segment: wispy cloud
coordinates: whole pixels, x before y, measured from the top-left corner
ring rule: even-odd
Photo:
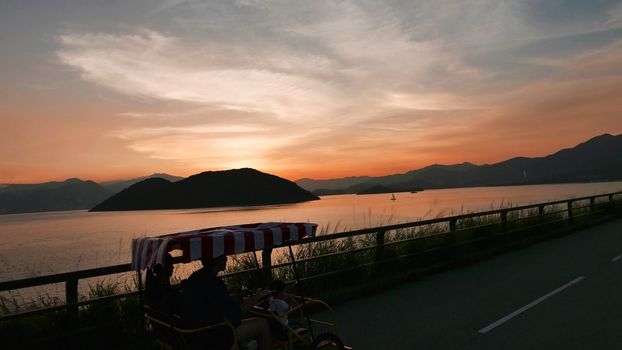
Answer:
[[[95,34],[68,34],[60,37],[64,48],[58,53],[62,62],[78,69],[83,79],[111,88],[127,95],[217,106],[221,108],[251,112],[269,113],[281,118],[294,118],[303,117],[314,111],[318,113],[323,111],[328,103],[326,96],[330,94],[330,86],[319,81],[295,75],[252,67],[236,66],[234,61],[229,67],[210,60],[211,49],[218,55],[219,48],[199,45],[186,45],[176,38],[168,37],[152,31],[143,31],[139,34],[125,35]],[[209,51],[204,55],[200,54],[204,51]]]
[[[581,94],[577,84],[595,86],[592,80],[607,74],[619,75],[620,31],[620,6],[602,4],[586,15],[581,4],[571,2],[560,7],[535,1],[517,3],[480,0],[466,3],[451,1],[393,1],[385,3],[349,1],[280,2],[260,1],[215,2],[173,1],[152,13],[159,26],[126,29],[125,33],[67,32],[59,37],[58,59],[78,72],[84,80],[133,98],[181,104],[177,111],[135,110],[118,114],[144,123],[118,128],[107,134],[125,141],[132,150],[157,158],[212,168],[224,168],[242,163],[282,169],[302,169],[318,162],[348,168],[363,157],[377,167],[418,154],[414,167],[430,160],[454,160],[447,152],[474,139],[468,137],[513,118],[529,121],[518,112],[542,103],[531,92],[543,93],[545,87]],[[567,11],[573,22],[560,21],[555,11]],[[581,118],[572,112],[560,118]],[[498,156],[488,152],[480,160]],[[479,158],[481,149],[473,150]]]

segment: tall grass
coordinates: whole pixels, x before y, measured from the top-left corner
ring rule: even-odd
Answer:
[[[7,320],[0,322],[0,339],[3,339],[2,349],[30,349],[75,348],[106,349],[113,348],[140,348],[144,342],[142,320],[142,312],[137,297],[128,297],[105,302],[90,304],[79,308],[76,320],[70,322],[65,311],[59,310]],[[88,295],[80,295],[79,300],[94,299],[118,294],[123,289],[127,290],[127,286],[110,281],[99,281],[89,286]],[[43,298],[38,301],[34,300],[28,305],[34,309],[60,305],[61,301],[55,298],[51,300]],[[9,311],[3,307],[5,313]]]
[[[304,279],[350,268],[354,266],[364,266],[377,261],[376,234],[363,235],[298,245],[293,247],[295,267],[286,248],[275,248],[272,254],[272,277],[292,282],[298,278]],[[565,205],[547,206],[541,217],[538,208],[509,211],[504,223],[499,214],[469,217],[457,221],[455,237],[450,239],[467,240],[500,232],[502,230],[517,230],[541,224],[557,222],[567,217]],[[389,258],[412,254],[443,243],[448,240],[449,226],[446,222],[436,224],[393,230],[385,233],[383,257]],[[252,253],[236,255],[225,273],[234,273],[247,270],[249,273],[234,275],[226,279],[231,290],[237,292],[266,286],[267,281],[262,271],[256,269],[262,266],[261,259]],[[331,289],[358,283],[372,275],[369,270],[361,273],[354,272],[338,276],[337,280],[332,281]],[[318,236],[327,235],[342,232],[337,224],[332,227],[328,225],[318,232]],[[305,284],[305,290],[321,295],[325,288],[321,285],[319,289],[310,284]],[[451,216],[476,214],[476,211],[467,211],[463,209],[450,212]],[[512,209],[512,203],[505,202],[498,208],[491,207],[490,210]],[[395,224],[390,219],[380,226]],[[421,238],[435,238],[436,235],[440,238],[426,241]],[[575,214],[589,209],[582,208],[577,210]],[[602,203],[601,206],[605,206],[609,203]]]

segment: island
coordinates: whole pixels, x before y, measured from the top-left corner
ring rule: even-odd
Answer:
[[[291,181],[250,168],[243,168],[223,171],[210,171],[197,174],[176,182],[172,182],[162,178],[150,178],[137,183],[111,197],[92,208],[90,211],[111,211],[202,208],[238,206],[250,206],[295,203],[320,199],[317,196],[303,189]]]

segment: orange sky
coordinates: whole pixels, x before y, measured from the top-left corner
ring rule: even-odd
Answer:
[[[622,134],[622,6],[614,0],[588,5],[579,1],[506,4],[491,0],[470,4],[423,1],[368,4],[353,1],[292,3],[278,6],[250,1],[229,2],[141,1],[123,5],[113,4],[74,6],[62,1],[54,6],[8,1],[0,6],[0,43],[3,49],[0,65],[4,78],[0,83],[0,183],[32,183],[76,177],[100,181],[128,178],[159,172],[185,176],[203,171],[251,167],[293,180],[304,177],[321,178],[399,173],[437,163],[493,163],[517,156],[544,156],[604,133]]]

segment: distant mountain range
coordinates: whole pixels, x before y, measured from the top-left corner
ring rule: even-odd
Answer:
[[[166,174],[155,174],[128,180],[110,181],[99,184],[74,178],[61,182],[50,182],[38,184],[22,184],[0,185],[0,214],[64,210],[89,209],[101,204],[98,210],[103,210],[112,203],[119,208],[121,202],[107,202],[117,193],[121,196],[122,190],[132,188],[131,195],[143,191],[145,196],[159,200],[166,198],[176,201],[166,204],[160,202],[142,203],[143,207],[156,204],[160,207],[180,207],[245,205],[287,203],[318,198],[302,192],[298,186],[317,195],[348,193],[362,193],[396,192],[438,188],[578,182],[622,180],[622,135],[615,136],[604,134],[573,147],[544,157],[533,158],[519,157],[493,164],[477,165],[466,163],[450,165],[434,165],[400,174],[377,177],[362,176],[324,180],[302,179],[291,185],[286,185],[275,180],[289,181],[251,169],[242,169],[220,172],[209,172],[195,175],[187,179]],[[190,199],[183,205],[175,192],[186,193]],[[140,200],[125,194],[127,200],[137,206],[141,205]],[[263,186],[281,191],[273,194],[259,187]],[[276,181],[262,182],[269,177]],[[163,191],[164,195],[158,196],[158,191]],[[197,190],[188,192],[187,187]],[[253,179],[245,183],[244,178]]]
[[[106,199],[112,194],[109,190],[92,181],[85,181],[73,178],[62,182],[50,182],[39,184],[30,184],[8,185],[0,188],[0,214],[69,210],[89,208]]]
[[[94,207],[91,211],[141,210],[160,209],[181,209],[232,206],[238,206],[280,204],[293,203],[319,199],[319,198],[290,181],[279,177],[248,168],[223,171],[213,171],[200,173],[174,183],[163,178],[151,178],[137,183],[122,191]]]
[[[622,180],[622,135],[605,134],[591,139],[572,148],[562,150],[548,156],[535,158],[518,157],[494,164],[476,165],[469,163],[450,165],[434,165],[400,174],[378,177],[353,177],[325,180],[303,179],[296,181],[300,186],[318,195],[353,193],[378,192],[378,188],[382,188],[384,192],[397,192],[424,189],[482,186],[515,185]]]
[[[62,182],[51,182],[36,184],[13,184],[0,187],[0,214],[20,213],[50,211],[89,209],[113,195],[135,183],[139,182],[147,178],[156,177],[166,178],[172,181],[177,181],[183,178],[166,174],[152,174],[154,175],[127,180],[112,181],[99,184],[88,180],[84,181],[76,178],[69,179]]]

